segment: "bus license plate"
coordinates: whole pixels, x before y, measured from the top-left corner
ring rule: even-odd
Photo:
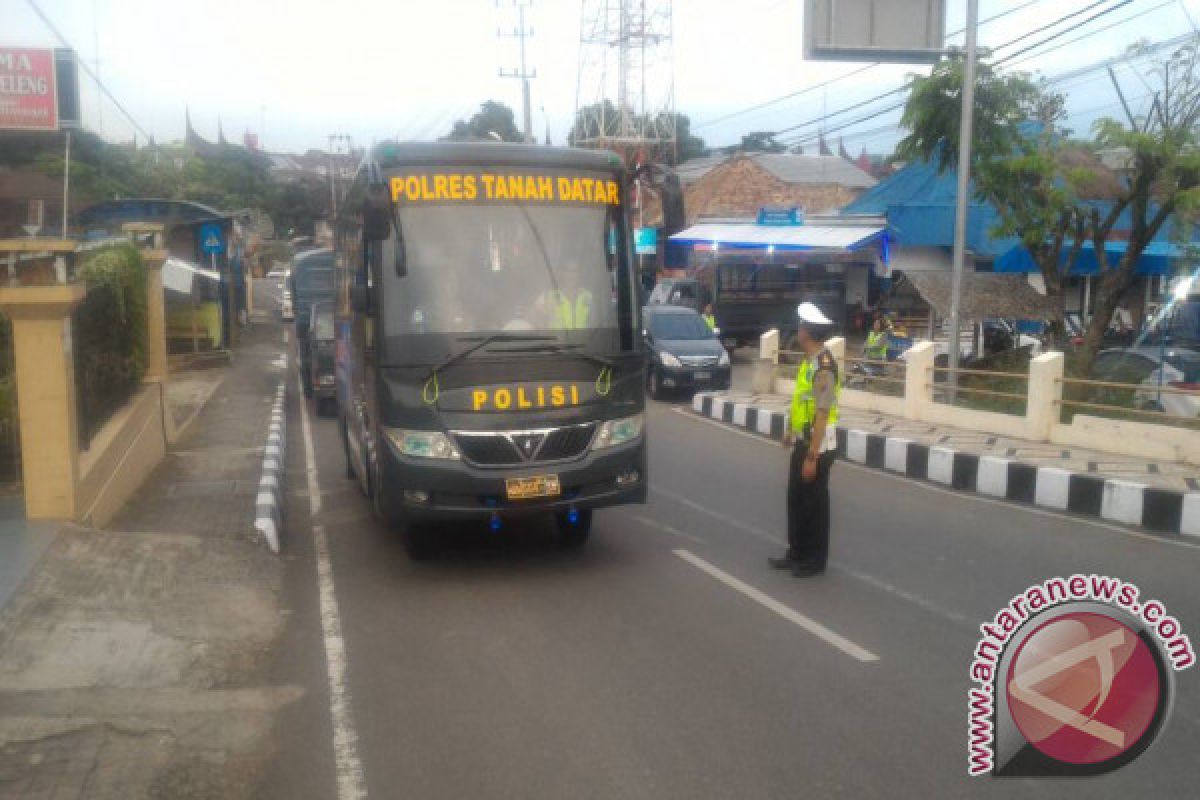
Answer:
[[[556,475],[516,478],[506,479],[506,494],[508,499],[515,500],[557,496],[561,494],[560,478]]]
[[[711,372],[707,371],[699,371],[694,374],[694,379],[700,381],[709,380],[712,376]]]

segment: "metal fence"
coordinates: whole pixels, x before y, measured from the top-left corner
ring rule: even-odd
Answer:
[[[932,368],[933,383],[926,387],[932,390],[934,402],[977,410],[998,412],[1018,416],[1026,415],[1028,400],[1028,374],[976,369],[941,367],[936,366]]]
[[[1146,384],[1070,378],[1063,378],[1061,382],[1062,390],[1062,422],[1068,422],[1077,413],[1116,419],[1123,419],[1200,430],[1200,418],[1194,410],[1200,408],[1200,390]],[[1183,403],[1171,402],[1175,398],[1182,399]]]

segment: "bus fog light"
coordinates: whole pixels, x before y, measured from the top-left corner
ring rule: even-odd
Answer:
[[[421,490],[404,490],[404,498],[407,503],[418,505],[422,505],[429,502],[430,496],[428,492]]]
[[[616,481],[617,487],[626,487],[636,485],[640,480],[640,472],[635,469],[631,469],[618,474]]]

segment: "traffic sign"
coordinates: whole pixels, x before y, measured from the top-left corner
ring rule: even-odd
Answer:
[[[224,249],[224,236],[220,223],[206,223],[200,226],[199,233],[199,239],[202,252],[212,255],[220,254]]]

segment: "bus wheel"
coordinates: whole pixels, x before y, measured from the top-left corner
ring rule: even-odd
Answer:
[[[557,540],[561,547],[572,549],[582,548],[586,543],[590,535],[593,513],[591,509],[576,511],[578,516],[576,522],[571,522],[569,518],[569,512],[560,512],[555,515],[557,527]]]
[[[661,400],[663,395],[660,379],[656,370],[652,368],[648,372],[647,386],[647,390],[653,400]]]
[[[401,531],[402,544],[409,558],[415,561],[424,561],[430,558],[436,551],[436,539],[435,535],[428,526],[410,522],[404,525]]]

